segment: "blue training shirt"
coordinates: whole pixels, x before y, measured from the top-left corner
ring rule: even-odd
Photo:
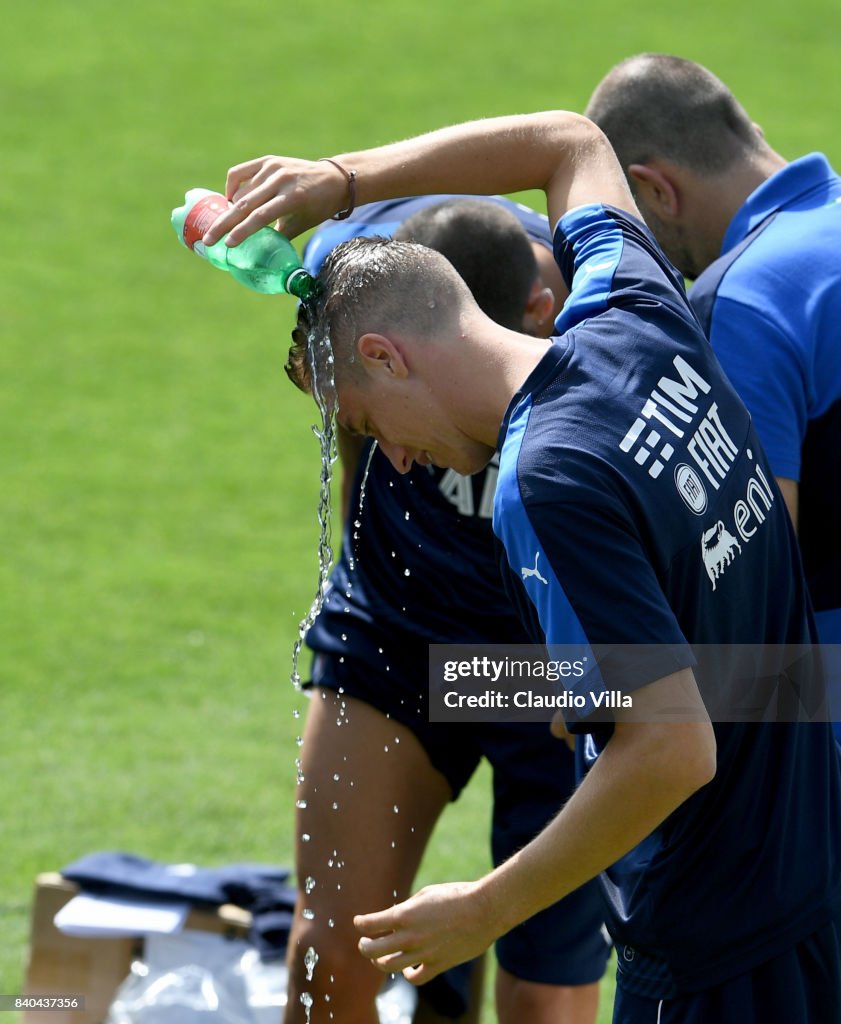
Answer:
[[[328,253],[340,243],[356,237],[367,237],[376,236],[391,237],[404,221],[424,208],[450,200],[471,198],[495,202],[512,212],[518,219],[532,242],[537,242],[551,249],[552,240],[547,217],[524,205],[500,196],[485,196],[446,194],[433,194],[414,197],[379,201],[359,207],[345,220],[336,222],[330,221],[320,226],[307,242],[303,252],[302,261],[306,270],[313,275],[317,274]]]
[[[681,281],[642,223],[619,210],[592,204],[564,215],[555,230],[555,256],[573,290],[557,323],[559,336],[512,401],[500,433],[500,468],[493,518],[510,593],[536,642],[653,645],[655,651],[623,674],[621,688],[627,693],[693,662],[686,645],[809,643],[815,636],[796,541],[779,490],[746,409],[726,379],[688,304]],[[659,998],[716,984],[784,951],[827,921],[841,902],[841,774],[829,724],[714,722],[718,748],[716,777],[669,816],[648,838],[602,875],[611,933],[621,947],[619,985]],[[572,719],[585,772],[609,741],[613,727]],[[695,669],[703,695],[704,672]]]
[[[398,632],[427,643],[481,643],[492,637],[499,643],[522,643],[529,639],[505,592],[496,562],[491,524],[498,460],[470,478],[448,469],[416,466],[405,476],[398,473],[380,451],[375,452],[368,471],[363,512],[358,514],[362,480],[371,442],[367,443],[352,490],[349,522],[345,527],[341,555],[332,573],[325,607],[308,634],[307,643],[313,650],[347,654],[349,641],[358,654],[368,649],[375,656],[378,637],[393,638]],[[311,237],[304,251],[304,265],[315,274],[332,247],[355,236],[390,235],[410,216],[424,207],[465,196],[432,195],[373,203],[359,208],[347,221],[326,223]],[[503,197],[472,197],[496,201],[516,215],[531,240],[552,248],[552,239],[547,217]]]
[[[841,535],[836,527],[841,517],[841,180],[822,154],[813,153],[785,166],[752,193],[729,224],[720,256],[698,279],[688,293],[719,360],[750,411],[775,475],[799,481],[799,533],[802,553],[820,637],[823,643],[841,644]]]

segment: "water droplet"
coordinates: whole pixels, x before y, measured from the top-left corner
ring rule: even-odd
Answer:
[[[384,752],[388,753],[389,751],[389,747],[388,745],[384,745]]]
[[[395,814],[399,813],[399,805],[395,804],[394,806],[393,804],[393,811]]]
[[[334,811],[338,809],[338,803],[334,801],[332,804],[332,808]]]
[[[410,512],[408,511],[406,511],[404,515],[405,520],[408,521],[410,518]]]
[[[305,892],[308,896],[312,892],[316,885],[315,879],[311,876],[307,876],[305,880]]]
[[[335,923],[334,919],[330,918],[328,920],[328,927],[333,928],[335,927]]]
[[[302,916],[308,920],[313,920],[315,917],[315,912],[309,908],[305,908],[302,912]]]
[[[301,715],[301,714],[300,710],[296,709],[294,709],[292,713],[292,717],[295,719],[300,719]]]
[[[300,809],[306,809],[308,805],[306,799],[298,799],[296,802],[296,807]]]
[[[333,776],[333,780],[335,781],[339,781],[340,779],[340,774],[338,773],[334,773]]]
[[[309,947],[305,953],[304,962],[306,970],[306,981],[312,981],[314,970],[319,958],[318,955],[313,947]]]
[[[407,569],[404,569],[404,576],[408,578],[411,574],[411,572],[409,568],[405,568]]]
[[[301,837],[302,842],[307,842],[311,841],[311,835],[307,833],[303,833]]]
[[[304,741],[302,736],[297,736],[295,741],[297,746],[300,747],[302,746]]]

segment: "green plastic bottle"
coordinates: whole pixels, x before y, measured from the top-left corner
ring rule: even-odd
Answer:
[[[221,213],[225,212],[231,205],[223,195],[202,188],[194,188],[185,193],[185,204],[172,210],[171,222],[179,238],[184,245],[218,268],[229,272],[234,278],[253,290],[266,294],[288,293],[306,301],[318,291],[316,281],[302,266],[294,246],[283,234],[268,226],[262,228],[236,246],[228,248],[223,237],[207,248],[201,241],[205,232]]]

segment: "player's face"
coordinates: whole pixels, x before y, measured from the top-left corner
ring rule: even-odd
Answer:
[[[352,434],[375,438],[383,452],[398,472],[407,474],[414,463],[451,468],[466,476],[483,469],[494,455],[494,449],[467,436],[446,412],[434,394],[418,380],[383,385],[378,382],[361,385],[350,381],[338,386],[338,423]]]

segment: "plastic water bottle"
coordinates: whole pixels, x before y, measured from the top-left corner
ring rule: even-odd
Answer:
[[[223,195],[201,188],[194,188],[185,193],[185,204],[172,210],[171,222],[179,238],[184,245],[218,268],[229,272],[234,278],[253,290],[267,294],[287,293],[304,300],[313,296],[317,290],[316,281],[302,266],[295,248],[285,236],[271,227],[263,227],[235,247],[227,247],[224,236],[207,248],[200,239],[217,217],[228,209],[231,205]]]

